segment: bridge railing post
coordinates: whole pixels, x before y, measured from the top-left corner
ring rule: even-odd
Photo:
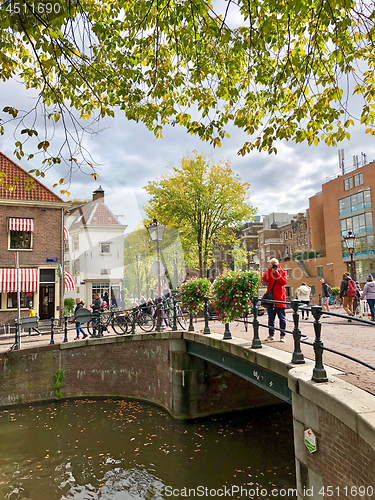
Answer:
[[[157,317],[157,332],[162,332],[163,330],[162,324],[163,312],[163,304],[160,298],[159,297],[159,302],[157,305],[157,312],[158,310]]]
[[[68,342],[68,333],[67,335],[68,327],[68,316],[65,315],[64,318],[64,338],[63,343]]]
[[[229,323],[225,323],[225,327],[223,339],[232,339],[231,333],[229,327]]]
[[[208,297],[204,296],[206,297],[203,297],[204,303],[204,314],[205,326],[203,332],[203,334],[208,334],[212,333],[210,331],[208,315]]]
[[[326,371],[323,365],[323,343],[321,339],[321,322],[319,321],[322,314],[322,306],[312,306],[311,310],[313,315],[315,319],[314,323],[315,337],[314,345],[313,346],[315,354],[315,366],[313,372],[312,380],[316,382],[327,382],[328,380]]]
[[[254,296],[252,300],[253,323],[253,335],[254,333],[252,344],[252,348],[262,348],[261,340],[260,340],[259,335],[259,331],[258,310],[257,306],[258,302],[258,297]]]
[[[98,325],[98,338],[102,337],[103,336],[102,325],[102,321],[101,317],[102,315],[100,309],[98,312],[97,327]]]
[[[133,334],[133,336],[136,332],[136,318],[137,308],[133,308],[132,311],[132,327],[131,334]]]
[[[191,312],[189,312],[189,324],[188,331],[193,331],[193,332],[195,331],[193,323],[193,313]]]
[[[291,300],[291,306],[293,310],[293,315],[294,327],[293,331],[294,345],[294,351],[292,357],[292,363],[297,364],[301,364],[305,363],[304,356],[301,350],[300,344],[301,336],[301,332],[299,328],[299,311],[298,313],[300,302],[297,300]]]
[[[171,302],[172,300],[173,312],[173,331],[177,331],[177,302],[173,296],[172,295]]]
[[[50,345],[55,343],[54,340],[54,319],[52,316],[51,321],[51,332]]]

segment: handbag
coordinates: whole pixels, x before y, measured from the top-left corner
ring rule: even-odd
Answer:
[[[276,283],[276,278],[273,284],[272,287],[269,292],[267,292],[262,296],[261,303],[262,306],[267,308],[268,307],[275,307],[274,303],[264,302],[264,300],[274,300],[273,291],[274,288]]]

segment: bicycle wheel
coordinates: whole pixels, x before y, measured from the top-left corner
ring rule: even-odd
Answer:
[[[180,326],[183,330],[187,330],[188,325],[186,317],[184,316],[180,307],[178,305],[176,308],[177,321]]]
[[[113,319],[112,323],[112,327],[116,334],[121,335],[127,333],[129,323],[126,316],[122,315],[123,316],[118,316]]]
[[[139,326],[143,331],[148,332],[152,331],[154,327],[154,320],[152,316],[146,313],[142,313],[138,316],[137,323]]]

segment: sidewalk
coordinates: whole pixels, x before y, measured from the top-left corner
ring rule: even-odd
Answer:
[[[322,327],[321,332],[321,338],[325,348],[333,349],[347,355],[354,357],[375,367],[375,325],[366,325],[353,321],[349,323],[347,319],[333,317],[327,318],[321,318]],[[323,364],[338,368],[344,372],[340,378],[375,395],[375,371],[337,354],[323,351]],[[304,342],[314,343],[315,335],[313,324],[314,320],[310,314],[309,320],[302,320],[300,315],[299,327],[302,335],[306,335],[307,339],[301,342],[301,350],[306,358],[314,360],[315,355],[312,347]],[[249,340],[253,340],[253,325],[249,323],[247,332],[243,323],[235,321],[230,324],[231,336]],[[275,331],[274,341],[265,345],[292,353],[294,349],[294,340],[292,335],[287,333],[285,343],[280,343],[280,333]],[[267,326],[268,318],[266,313],[258,318],[259,322],[259,336],[263,344],[268,335],[268,328],[263,327]],[[218,321],[209,321],[211,333],[224,333],[224,326]],[[292,310],[288,309],[286,314],[287,320],[287,331],[293,332],[294,325],[292,314]],[[194,324],[197,331],[203,331],[204,321],[200,320]],[[332,310],[333,313],[345,314],[343,308]],[[280,326],[276,317],[275,327]],[[252,321],[252,315],[248,321]]]

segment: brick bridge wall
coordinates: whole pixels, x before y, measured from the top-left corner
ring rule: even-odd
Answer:
[[[105,338],[100,341],[94,340],[48,346],[9,353],[0,374],[0,406],[54,400],[55,373],[59,367],[65,370],[65,384],[62,389],[63,397],[68,398],[98,396],[123,397],[149,401],[165,408],[177,419],[191,418],[228,411],[264,405],[279,404],[280,400],[238,376],[221,368],[187,354],[185,341],[181,339],[182,334],[155,334],[148,337],[143,335],[128,337]]]

